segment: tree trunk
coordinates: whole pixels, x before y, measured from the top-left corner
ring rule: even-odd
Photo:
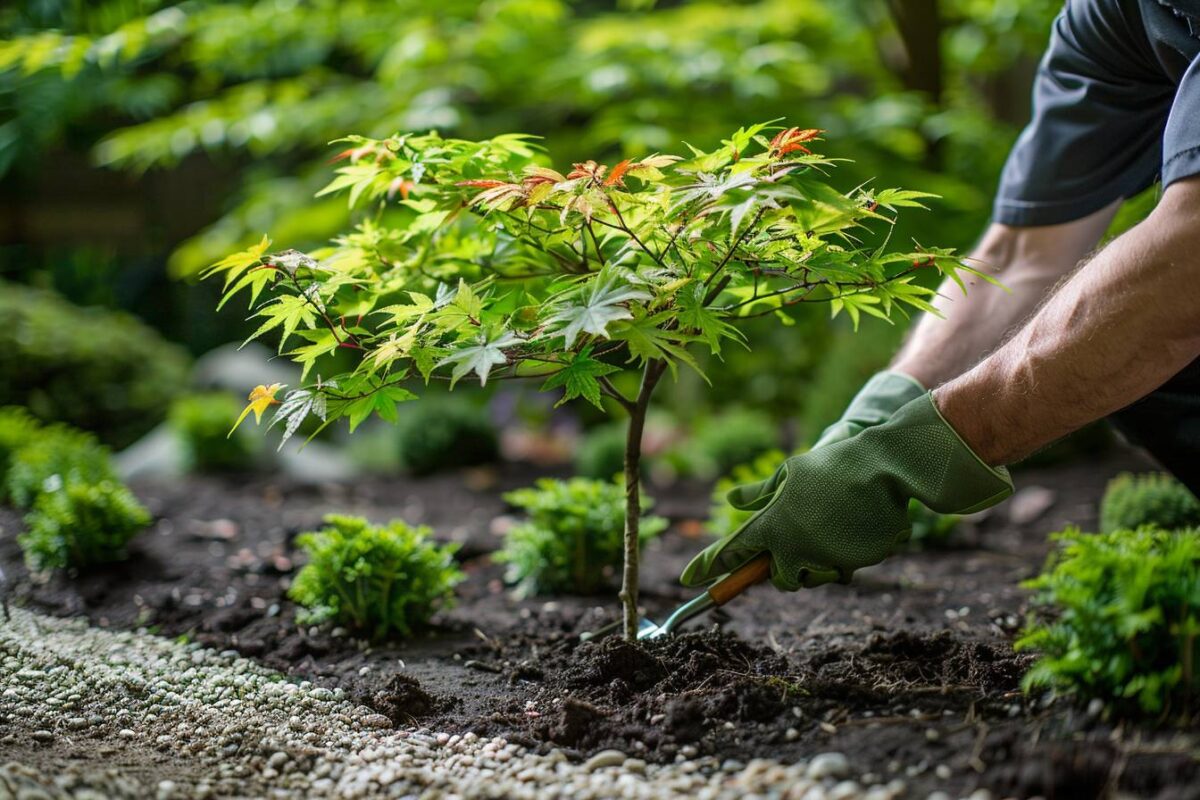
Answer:
[[[626,501],[622,584],[619,596],[623,607],[624,633],[627,640],[636,641],[638,631],[638,599],[640,552],[640,477],[641,447],[646,415],[653,390],[665,368],[665,363],[652,361],[646,364],[640,389],[636,400],[628,409],[630,417],[627,432],[624,460],[624,470]]]

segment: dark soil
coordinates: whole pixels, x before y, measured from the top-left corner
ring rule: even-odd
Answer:
[[[14,540],[20,517],[0,509],[0,567],[10,576],[14,600],[53,614],[85,614],[97,625],[147,628],[168,636],[186,635],[218,649],[232,648],[280,670],[344,689],[357,701],[396,723],[505,736],[543,750],[556,746],[579,755],[612,746],[651,760],[701,753],[743,761],[756,757],[791,760],[834,749],[880,780],[903,777],[917,796],[937,788],[960,793],[987,786],[1000,796],[1097,797],[1119,791],[1139,797],[1200,798],[1200,765],[1194,733],[1112,725],[1067,702],[1022,694],[1019,683],[1029,659],[1010,648],[1027,599],[1018,582],[1038,571],[1047,551],[1046,534],[1070,523],[1091,527],[1103,484],[1121,469],[1146,466],[1125,452],[1104,461],[1021,473],[1017,486],[1044,486],[1056,492],[1054,507],[1031,524],[1014,524],[1003,506],[961,528],[948,550],[905,554],[857,575],[854,584],[785,595],[760,586],[675,638],[640,646],[613,639],[580,644],[577,634],[614,618],[613,598],[568,596],[518,602],[506,591],[488,554],[500,544],[495,520],[506,513],[500,492],[532,481],[535,472],[518,466],[417,480],[377,479],[350,486],[302,486],[260,477],[198,478],[177,484],[137,483],[133,488],[158,518],[154,528],[135,542],[129,562],[88,574],[36,583],[24,572]],[[460,588],[460,603],[412,641],[373,647],[340,632],[298,626],[286,591],[297,564],[291,540],[331,510],[431,524],[441,538],[458,542],[467,580]],[[697,522],[707,510],[708,487],[687,485],[655,490],[657,509],[676,523],[644,555],[642,601],[655,619],[689,596],[675,580],[686,560],[707,541]]]

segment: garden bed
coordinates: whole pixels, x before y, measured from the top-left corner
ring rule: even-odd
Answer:
[[[641,647],[614,640],[580,645],[575,635],[614,617],[617,605],[609,596],[513,600],[487,554],[498,545],[505,511],[500,492],[531,482],[533,472],[519,466],[420,480],[370,480],[351,486],[300,486],[265,478],[197,478],[174,484],[137,483],[132,488],[158,518],[154,527],[135,542],[130,561],[74,580],[59,577],[39,585],[28,580],[11,533],[20,525],[13,511],[1,511],[0,561],[18,604],[58,615],[86,615],[97,627],[140,628],[248,656],[274,669],[335,689],[399,727],[420,726],[440,732],[501,736],[534,752],[562,751],[582,759],[609,748],[652,763],[708,756],[731,763],[766,757],[786,763],[832,752],[844,754],[863,784],[903,780],[911,797],[939,789],[962,796],[982,786],[1001,796],[1094,797],[1115,787],[1146,797],[1200,797],[1194,739],[1127,727],[1114,729],[1092,710],[1022,695],[1018,684],[1028,660],[1010,649],[1026,597],[1017,582],[1035,573],[1047,552],[1045,534],[1070,522],[1093,526],[1096,503],[1107,479],[1132,463],[1128,455],[1111,461],[1022,473],[1018,486],[1044,486],[1056,492],[1053,508],[1030,524],[1014,525],[1007,506],[960,530],[952,550],[900,556],[858,575],[854,584],[784,595],[761,586],[672,640]],[[331,511],[361,514],[377,522],[397,517],[433,525],[440,538],[457,541],[467,576],[458,603],[427,635],[402,644],[368,647],[345,636],[298,626],[285,590],[295,567],[291,540]],[[690,595],[675,581],[684,563],[706,540],[697,521],[707,511],[707,488],[688,486],[650,492],[674,525],[645,551],[642,601],[655,619]]]

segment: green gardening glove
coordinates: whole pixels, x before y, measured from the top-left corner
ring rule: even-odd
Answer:
[[[731,572],[765,550],[772,556],[772,583],[781,590],[789,591],[835,581],[848,582],[856,569],[881,562],[909,537],[910,527],[906,508],[913,497],[939,513],[970,513],[993,505],[1010,495],[1014,487],[1006,469],[990,467],[981,461],[942,417],[929,392],[904,405],[885,423],[869,427],[852,437],[787,459],[770,480],[735,488],[727,498],[735,507],[758,512],[734,533],[702,551],[686,567],[680,579],[687,586],[702,585]]]
[[[909,402],[921,396],[927,390],[915,379],[902,373],[891,371],[881,371],[873,376],[854,397],[838,421],[826,428],[811,449],[815,449],[850,438],[867,428],[884,423],[898,410]]]

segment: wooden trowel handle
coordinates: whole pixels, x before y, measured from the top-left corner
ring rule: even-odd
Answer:
[[[732,572],[707,590],[709,595],[717,606],[723,605],[742,593],[749,588],[768,579],[771,573],[771,558],[769,553],[764,552]]]

